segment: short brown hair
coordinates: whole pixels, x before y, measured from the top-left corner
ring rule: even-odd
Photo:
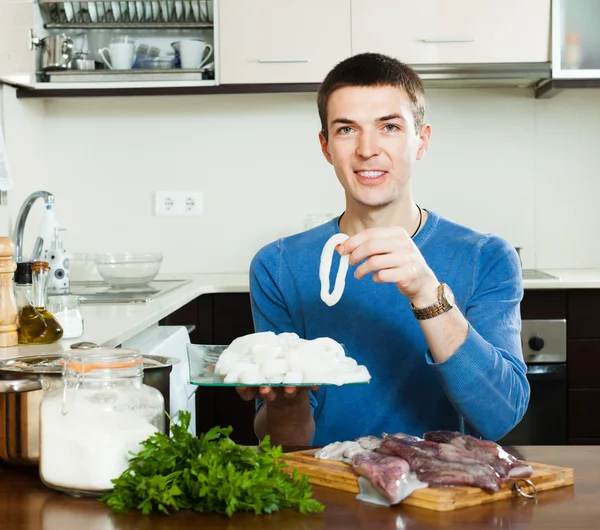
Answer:
[[[351,86],[362,87],[392,86],[403,89],[407,94],[412,104],[412,110],[416,130],[419,131],[424,122],[425,112],[424,89],[423,83],[418,74],[409,66],[392,57],[375,53],[364,53],[349,57],[336,65],[326,76],[318,91],[317,103],[323,135],[328,139],[327,110],[328,100],[333,92],[338,89]]]

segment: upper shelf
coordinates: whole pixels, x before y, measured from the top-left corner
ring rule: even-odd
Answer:
[[[213,23],[195,22],[117,22],[113,23],[109,22],[103,23],[47,23],[43,26],[47,29],[136,29],[168,29],[172,28],[177,29],[209,29],[214,27]]]
[[[178,28],[212,28],[214,23],[213,0],[158,0],[115,1],[52,2],[48,0],[39,0],[46,29],[111,29],[120,28],[137,29]]]

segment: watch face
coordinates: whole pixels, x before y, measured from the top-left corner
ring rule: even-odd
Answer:
[[[455,298],[453,293],[449,286],[445,283],[443,286],[443,294],[446,299],[450,305],[454,306],[455,304]]]

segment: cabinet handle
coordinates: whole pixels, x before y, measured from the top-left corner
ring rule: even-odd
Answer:
[[[309,59],[305,58],[259,58],[258,61],[260,63],[304,63],[309,62]]]
[[[471,39],[457,38],[454,39],[450,38],[440,38],[438,39],[421,39],[421,42],[426,43],[471,43],[475,42],[475,39]]]
[[[29,49],[32,50],[36,49],[41,43],[41,39],[35,36],[32,28],[29,28]]]

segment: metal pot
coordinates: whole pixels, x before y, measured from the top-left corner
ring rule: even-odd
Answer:
[[[6,462],[17,465],[39,465],[39,406],[46,392],[62,387],[62,354],[52,354],[54,355],[21,357],[0,361],[0,458]],[[173,365],[179,363],[180,359],[149,355],[142,355],[144,362],[143,383],[157,389],[162,393],[165,401],[165,410],[169,411],[170,374]],[[140,353],[136,350],[101,348],[108,353]],[[165,433],[169,428],[167,418],[165,418]]]
[[[41,69],[46,71],[70,69],[73,58],[73,48],[74,44],[72,39],[65,34],[58,34],[41,39],[41,52],[40,63]]]

